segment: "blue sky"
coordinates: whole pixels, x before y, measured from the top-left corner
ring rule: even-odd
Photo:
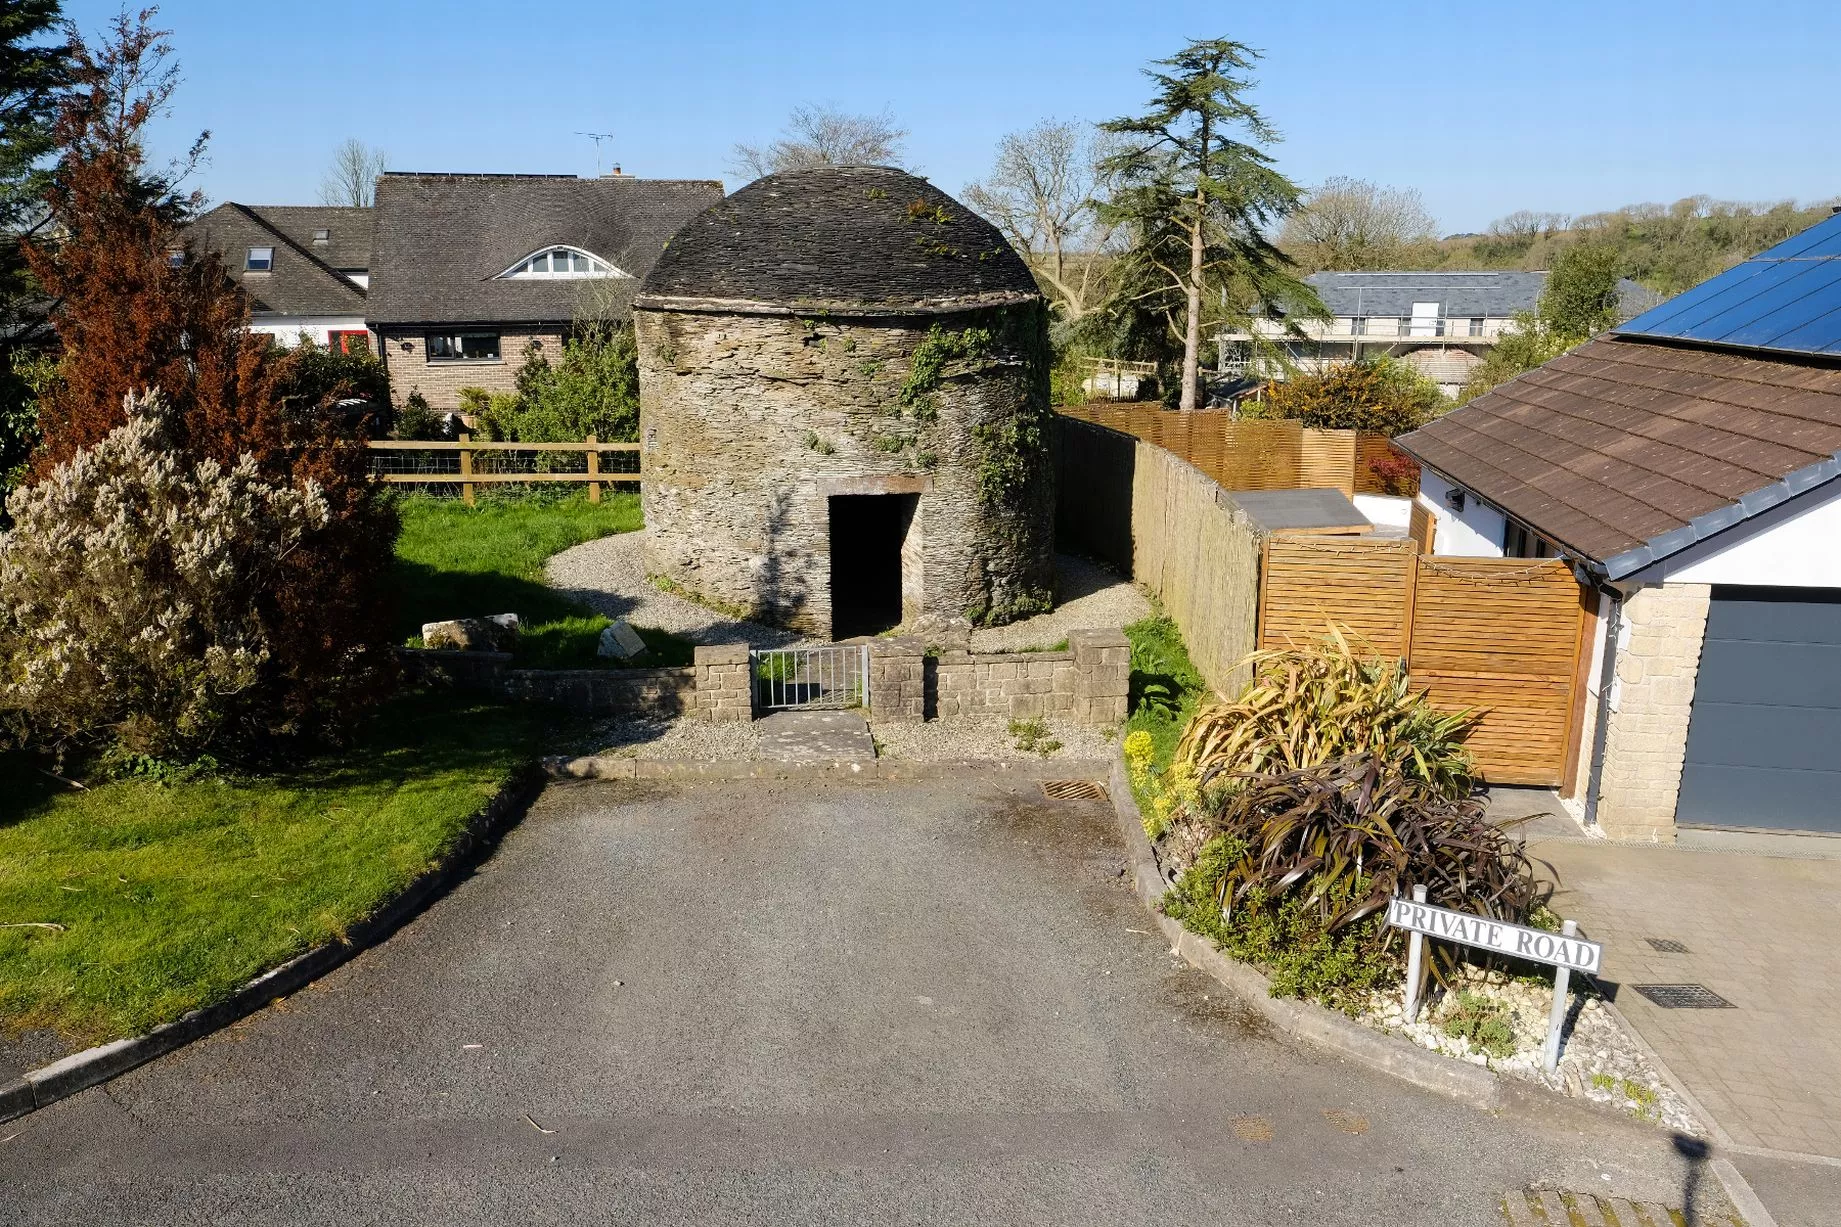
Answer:
[[[1047,116],[1099,120],[1139,109],[1148,93],[1138,69],[1193,37],[1230,36],[1266,52],[1255,99],[1286,137],[1276,150],[1282,170],[1306,185],[1338,173],[1419,189],[1444,231],[1472,230],[1515,208],[1579,212],[1700,193],[1727,199],[1819,199],[1841,194],[1841,126],[1834,124],[1832,53],[1841,43],[1841,6],[1830,3],[1501,3],[1497,0],[1442,0],[1420,5],[1118,3],[925,0],[875,3],[481,3],[470,0],[318,0],[306,5],[253,5],[244,0],[168,0],[159,18],[172,31],[186,80],[163,136],[175,150],[202,127],[215,134],[200,186],[215,200],[312,204],[331,149],[349,135],[386,149],[393,169],[595,173],[596,147],[577,131],[614,133],[602,157],[646,177],[734,177],[728,168],[734,143],[770,141],[793,105],[811,100],[869,112],[889,108],[910,133],[909,163],[953,193],[985,171],[999,136]],[[95,30],[119,5],[65,0],[68,15]]]

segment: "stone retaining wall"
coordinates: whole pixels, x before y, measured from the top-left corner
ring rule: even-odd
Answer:
[[[696,668],[539,670],[511,668],[511,654],[491,652],[404,650],[407,675],[417,682],[486,692],[502,699],[554,703],[591,715],[645,714],[664,718],[690,713],[698,696]]]
[[[1060,718],[1097,727],[1116,725],[1126,717],[1130,645],[1120,630],[1071,631],[1067,651],[978,654],[957,650],[932,653],[919,637],[874,639],[870,646],[870,718],[877,721],[990,716],[1012,719]],[[404,650],[407,673],[418,682],[482,691],[504,699],[556,703],[593,715],[697,716],[715,721],[745,721],[753,716],[749,650],[745,643],[696,647],[693,666],[687,668],[550,670],[514,669],[508,653]]]
[[[1021,720],[1060,717],[1081,724],[1103,727],[1120,723],[1126,715],[1129,680],[1129,642],[1120,631],[1088,630],[1069,633],[1069,650],[978,654],[955,649],[929,655],[921,639],[906,637],[878,640],[871,644],[871,717],[878,720],[950,719],[975,716],[993,716]]]

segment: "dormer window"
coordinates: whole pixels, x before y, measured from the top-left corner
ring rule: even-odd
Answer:
[[[245,270],[249,272],[267,272],[272,271],[274,249],[271,245],[263,247],[251,247],[247,249]]]
[[[613,278],[628,277],[626,273],[590,253],[571,247],[554,247],[527,256],[499,276],[509,279],[554,278]]]

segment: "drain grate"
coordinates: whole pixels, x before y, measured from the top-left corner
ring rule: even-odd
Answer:
[[[1083,780],[1052,780],[1042,782],[1042,789],[1047,798],[1061,800],[1079,799],[1088,800],[1105,800],[1108,795],[1105,786],[1093,781]]]
[[[1677,940],[1651,937],[1646,937],[1645,941],[1654,951],[1669,953],[1690,953],[1689,948]]]
[[[1670,985],[1633,985],[1634,990],[1662,1009],[1715,1009],[1738,1008],[1700,984],[1674,984]]]

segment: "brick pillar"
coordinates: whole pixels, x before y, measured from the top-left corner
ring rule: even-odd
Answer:
[[[1122,722],[1127,714],[1130,666],[1130,644],[1121,630],[1077,630],[1069,633],[1068,641],[1074,664],[1074,700],[1071,714],[1077,722],[1093,726],[1108,727]]]
[[[918,637],[902,637],[871,639],[869,646],[869,718],[878,721],[921,721],[925,719],[925,667],[924,642]]]
[[[695,647],[694,652],[696,706],[703,718],[716,721],[746,721],[752,719],[752,680],[750,675],[749,650],[746,643]]]
[[[1641,586],[1624,601],[1596,821],[1610,839],[1674,842],[1675,812],[1684,759],[1689,719],[1710,602],[1710,587],[1701,583]]]

